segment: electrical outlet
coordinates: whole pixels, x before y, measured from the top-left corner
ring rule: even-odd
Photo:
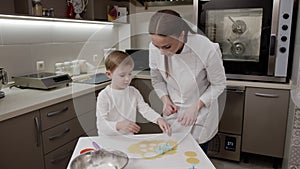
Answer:
[[[100,61],[100,57],[96,54],[94,55],[93,56],[93,62],[99,62]]]
[[[44,61],[37,61],[36,63],[37,71],[41,71],[45,69],[45,66]]]

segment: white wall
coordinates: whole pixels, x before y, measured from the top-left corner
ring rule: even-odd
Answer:
[[[99,62],[94,62],[93,57],[95,54],[103,58],[103,49],[112,47],[113,46],[118,46],[119,34],[118,35],[119,29],[122,25],[118,26],[95,24],[85,24],[61,22],[37,21],[0,19],[0,66],[7,70],[10,81],[12,76],[19,76],[36,72],[36,61],[43,60],[45,63],[45,71],[54,71],[54,63],[59,62],[70,61],[78,58],[87,60],[96,66]]]

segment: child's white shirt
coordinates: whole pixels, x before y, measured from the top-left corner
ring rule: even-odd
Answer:
[[[97,111],[96,109],[97,125],[98,135],[111,135],[126,134],[130,134],[123,131],[116,131],[116,123],[126,119],[136,123],[136,115],[138,111],[141,115],[151,122],[156,123],[157,119],[162,117],[156,112],[146,103],[144,101],[142,96],[138,90],[132,86],[128,86],[128,87],[122,90],[118,90],[111,88],[111,85],[109,85],[100,92],[97,98]]]

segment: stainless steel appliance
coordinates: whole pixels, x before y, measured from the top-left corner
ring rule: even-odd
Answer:
[[[14,77],[13,78],[15,82],[15,86],[22,88],[26,88],[45,89],[49,89],[57,87],[63,85],[68,85],[68,83],[72,82],[72,81],[71,77],[67,74],[63,74],[44,72],[40,72],[42,73],[38,73],[26,75],[22,76]]]
[[[282,82],[288,82],[290,75],[291,64],[292,60],[294,35],[295,23],[294,21],[296,16],[292,14],[297,11],[296,1],[292,0],[208,0],[206,1],[194,1],[197,10],[196,15],[198,18],[198,26],[207,36],[211,40],[220,44],[226,73],[228,79],[253,80],[259,81]]]
[[[219,124],[219,131],[215,137],[209,142],[208,153],[209,156],[238,161],[240,160],[241,147],[241,143],[243,120],[244,99],[245,97],[245,87],[235,86],[228,86],[225,91],[226,95],[226,101],[224,111],[222,115],[221,120]]]
[[[7,72],[4,70],[5,69],[0,67],[0,90],[2,89],[2,85],[4,85],[8,83],[8,79]],[[0,91],[0,95],[0,99],[4,97],[5,97],[5,93],[2,91]]]

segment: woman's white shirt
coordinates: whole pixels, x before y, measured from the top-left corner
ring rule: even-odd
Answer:
[[[172,101],[179,109],[179,113],[168,117],[167,118],[175,125],[176,118],[194,103],[200,99],[206,105],[200,111],[197,121],[192,130],[192,134],[199,143],[203,143],[211,139],[217,132],[219,120],[218,104],[217,99],[218,97],[223,91],[226,86],[226,79],[220,51],[218,44],[212,42],[204,36],[197,34],[188,34],[188,37],[183,49],[180,54],[174,54],[173,56],[167,57],[169,65],[169,76],[166,78],[165,67],[165,57],[161,55],[160,50],[150,43],[149,48],[149,63],[151,70],[151,76],[153,87],[160,98],[165,95],[168,95]]]

